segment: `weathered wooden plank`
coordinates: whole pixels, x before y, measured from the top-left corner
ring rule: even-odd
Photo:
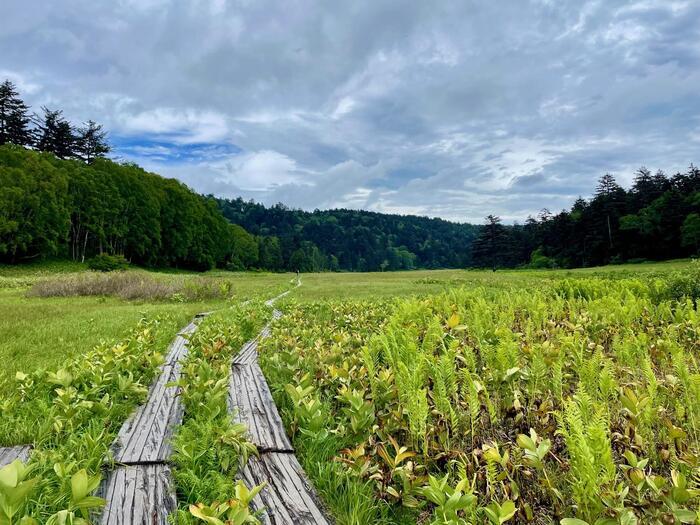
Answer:
[[[187,349],[188,336],[196,331],[197,325],[196,321],[197,321],[201,318],[196,316],[195,321],[193,321],[180,331],[177,336],[171,344],[165,359],[165,364],[173,364],[185,356]]]
[[[248,426],[249,439],[262,451],[294,451],[287,435],[282,421],[266,381],[256,361],[248,365],[238,366],[232,366],[229,391],[229,408],[234,411],[234,418]]]
[[[249,365],[254,363],[257,359],[257,355],[258,337],[246,343],[241,349],[238,354],[234,357],[233,364],[236,365]]]
[[[175,427],[181,421],[184,409],[178,394],[179,388],[170,386],[167,384],[178,380],[180,376],[180,363],[163,365],[161,374],[152,386],[146,403],[138,408],[136,412],[122,426],[113,446],[116,462],[126,464],[160,462],[167,460],[171,453],[171,446],[170,441]]]
[[[257,361],[257,352],[258,344],[260,340],[270,336],[271,330],[271,325],[267,324],[256,338],[246,343],[234,358],[233,363],[235,365],[248,365]],[[283,313],[275,309],[272,314],[273,320],[280,319]]]
[[[108,501],[102,512],[100,523],[104,525],[128,525],[132,524],[147,525],[168,525],[168,515],[176,510],[177,504],[172,482],[171,472],[168,466],[163,464],[121,466],[112,471],[103,483],[97,494],[104,498]]]
[[[167,460],[171,453],[172,448],[170,442],[175,427],[181,422],[184,410],[179,395],[179,388],[167,385],[178,380],[181,372],[181,360],[186,356],[187,350],[188,336],[197,329],[197,318],[179,332],[171,346],[159,376],[151,386],[146,403],[140,406],[122,426],[113,447],[116,462],[127,464],[162,462]]]
[[[287,453],[275,453],[271,452],[262,454],[260,458],[251,457],[241,474],[242,480],[250,487],[266,482],[267,484],[251,503],[251,507],[256,510],[266,509],[261,519],[262,523],[268,525],[294,525],[331,524],[330,520],[325,516],[317,496],[302,468],[293,454]]]
[[[4,447],[0,447],[0,468],[7,465],[18,459],[24,463],[28,460],[31,449],[31,445],[17,445],[19,446]]]

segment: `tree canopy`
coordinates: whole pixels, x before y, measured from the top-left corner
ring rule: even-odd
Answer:
[[[100,125],[91,120],[81,126],[76,127],[64,118],[62,110],[53,110],[46,107],[41,108],[43,114],[29,114],[29,108],[20,97],[15,85],[9,80],[5,80],[0,86],[0,145],[13,144],[51,153],[62,159],[71,158],[82,160],[87,163],[104,156],[110,151],[106,133]]]
[[[368,271],[398,270],[418,268],[460,268],[471,264],[471,244],[480,227],[425,217],[394,215],[358,210],[340,209],[308,212],[289,208],[282,204],[267,207],[261,204],[238,199],[217,199],[220,210],[228,220],[241,226],[251,233],[264,238],[275,237],[280,247],[267,246],[271,241],[265,241],[260,247],[262,267],[306,271],[333,270]],[[268,253],[274,251],[274,261]]]
[[[606,174],[600,178],[593,198],[589,200],[578,198],[571,208],[554,215],[545,210],[537,219],[529,218],[524,225],[500,226],[498,234],[499,242],[494,242],[494,222],[487,218],[487,223],[474,244],[473,259],[476,266],[491,267],[494,260],[496,267],[537,266],[582,267],[645,259],[660,260],[697,255],[700,248],[700,170],[691,165],[685,173],[678,173],[670,177],[660,171],[653,175],[644,166],[636,172],[632,186],[628,191],[620,186],[612,175]]]
[[[0,262],[19,262],[39,257],[54,256],[83,260],[98,254],[122,255],[133,262],[148,266],[172,266],[204,270],[218,266],[236,270],[259,268],[274,271],[373,271],[471,267],[508,268],[523,266],[542,268],[588,266],[643,259],[657,260],[695,255],[700,249],[700,169],[691,165],[686,172],[669,176],[640,167],[629,190],[622,188],[611,173],[602,176],[590,201],[579,197],[570,208],[554,215],[545,208],[537,218],[528,218],[525,224],[503,225],[499,217],[489,214],[484,225],[474,225],[433,218],[345,209],[304,211],[278,204],[270,207],[251,201],[200,196],[181,183],[146,172],[134,164],[113,162],[105,158],[110,150],[105,130],[92,119],[77,128],[64,117],[61,110],[42,107],[42,115],[30,114],[12,81],[0,83]]]

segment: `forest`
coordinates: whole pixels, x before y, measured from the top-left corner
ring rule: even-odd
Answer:
[[[202,270],[218,267],[234,270],[261,269],[273,271],[385,271],[442,268],[569,268],[648,260],[661,260],[696,255],[700,246],[700,170],[691,164],[687,171],[670,176],[641,167],[635,174],[632,187],[624,190],[609,173],[601,177],[592,199],[578,198],[570,209],[554,214],[544,208],[536,218],[530,217],[522,224],[504,225],[498,216],[489,215],[484,225],[450,222],[443,219],[344,209],[305,211],[279,204],[268,206],[239,198],[227,199],[198,195],[181,183],[152,174],[131,163],[118,163],[105,158],[111,150],[103,127],[91,120],[78,127],[65,120],[61,111],[42,107],[42,114],[31,114],[10,80],[0,84],[0,262],[19,263],[49,256],[83,261],[99,254],[122,255],[132,263],[149,267],[173,267]]]
[[[455,223],[436,218],[385,214],[360,210],[339,209],[308,212],[289,208],[280,203],[271,207],[238,198],[233,200],[217,199],[219,207],[228,220],[243,227],[254,235],[278,238],[284,259],[290,269],[309,271],[322,269],[360,271],[404,270],[418,268],[457,268],[470,266],[471,244],[481,228],[473,225]]]
[[[533,268],[561,267],[565,268],[586,267],[646,260],[665,260],[696,255],[700,246],[700,170],[691,164],[686,172],[668,176],[660,170],[653,174],[643,166],[635,174],[632,186],[628,191],[620,186],[612,175],[606,174],[599,179],[593,198],[586,200],[579,197],[570,209],[553,215],[545,208],[536,219],[531,217],[522,225],[503,225],[498,217],[490,216],[472,247],[472,264],[478,267],[511,267],[527,266]]]

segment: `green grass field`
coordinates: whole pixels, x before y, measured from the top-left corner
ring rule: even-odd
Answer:
[[[239,273],[216,271],[200,274],[178,271],[148,272],[162,279],[223,279],[231,283],[233,297],[229,300],[213,299],[192,302],[152,301],[145,300],[127,301],[112,297],[55,297],[47,298],[27,297],[28,290],[38,281],[62,279],[86,273],[86,266],[78,263],[50,262],[21,266],[0,266],[0,358],[4,362],[3,373],[13,375],[18,370],[28,371],[38,367],[54,367],[67,358],[88,350],[101,341],[115,341],[134,326],[142,316],[167,315],[173,317],[178,326],[184,325],[196,313],[220,308],[228,304],[258,296],[272,295],[275,291],[284,289],[295,276],[291,274]],[[320,273],[303,275],[303,286],[295,290],[290,298],[305,302],[326,299],[371,299],[434,294],[449,288],[463,286],[525,286],[529,283],[578,275],[599,275],[625,277],[643,273],[663,273],[688,267],[689,261],[613,266],[575,270],[523,270],[505,271],[429,270],[377,273]]]
[[[0,268],[0,387],[0,445],[34,444],[32,463],[39,487],[19,508],[44,520],[60,511],[71,494],[62,470],[98,476],[120,425],[144,399],[173,335],[199,311],[218,311],[203,322],[191,343],[181,382],[186,415],[175,441],[174,474],[179,500],[177,523],[195,524],[189,505],[232,500],[240,457],[252,450],[244,429],[232,422],[225,407],[231,358],[273,316],[262,300],[292,290],[278,307],[286,312],[259,347],[261,364],[301,463],[338,524],[463,525],[516,523],[576,525],[654,523],[697,523],[700,498],[700,373],[696,354],[700,343],[696,301],[700,296],[699,267],[690,260],[572,270],[473,271],[469,270],[304,274],[299,288],[292,274],[128,270],[99,275],[75,264],[50,263]]]
[[[272,294],[288,287],[291,276],[283,274],[210,272],[205,279],[224,279],[231,283],[232,297],[228,299],[215,298],[198,301],[172,301],[124,300],[114,297],[27,297],[31,286],[41,280],[59,280],[87,273],[81,265],[50,263],[52,264],[0,268],[0,359],[3,363],[1,375],[14,375],[17,370],[30,372],[39,367],[54,368],[70,357],[86,352],[101,342],[115,342],[133,328],[142,317],[168,316],[173,319],[175,327],[185,326],[196,313],[214,310],[261,295]],[[165,272],[156,274],[162,279],[199,278],[198,274]]]
[[[320,273],[303,275],[304,286],[295,291],[294,296],[302,301],[312,301],[322,299],[362,299],[387,298],[414,295],[426,295],[440,292],[446,289],[463,286],[524,286],[543,281],[554,281],[564,278],[578,276],[620,278],[654,274],[662,275],[672,271],[688,268],[690,264],[689,259],[655,263],[629,264],[569,270],[500,270],[496,272],[481,270],[421,270],[400,272],[370,273]]]

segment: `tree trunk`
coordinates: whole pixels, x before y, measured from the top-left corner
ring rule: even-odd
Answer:
[[[85,236],[83,247],[81,262],[84,262],[85,260],[86,245],[87,245],[89,231],[86,231]]]

